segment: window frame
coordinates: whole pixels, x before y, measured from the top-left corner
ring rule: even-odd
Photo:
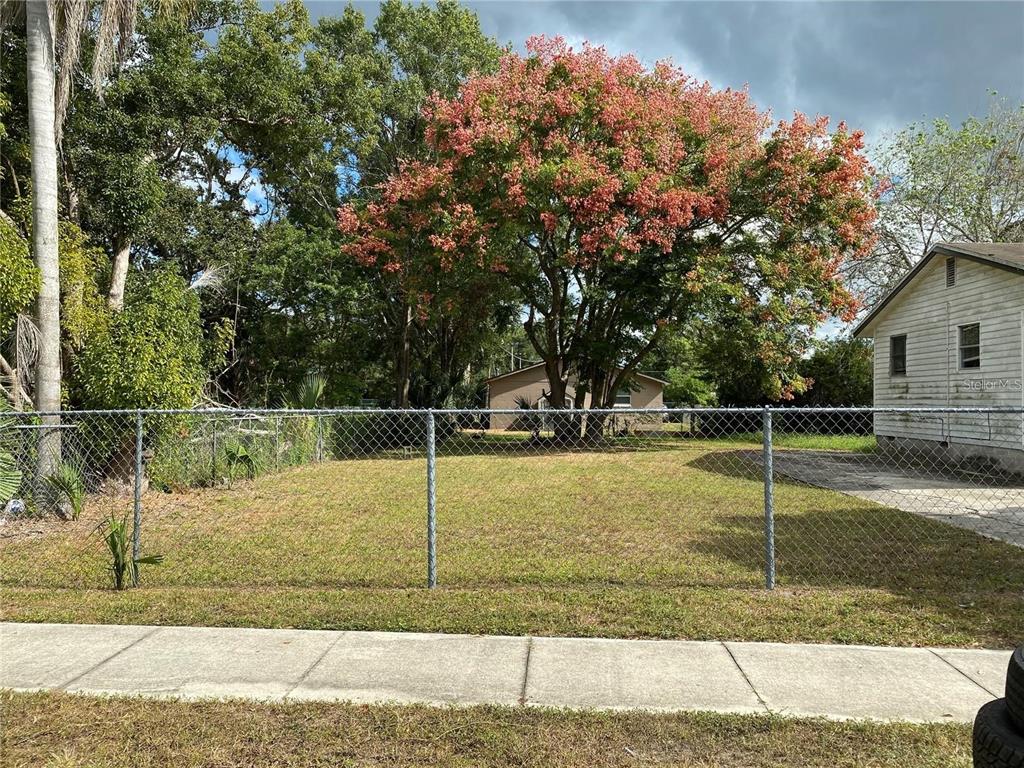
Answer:
[[[632,408],[632,398],[633,390],[627,385],[620,388],[616,393],[613,408]],[[620,403],[619,400],[624,394],[628,396],[629,400],[627,403]]]
[[[981,322],[963,324],[958,326],[958,339],[957,344],[958,366],[958,370],[978,370],[982,367],[981,346]],[[976,343],[968,344],[964,344],[964,339],[965,331],[975,330],[977,335],[976,338]],[[971,349],[975,350],[974,354],[969,357],[965,357],[965,352]],[[969,365],[966,363],[974,363]]]
[[[889,373],[890,377],[901,376],[906,376],[908,369],[907,361],[908,339],[908,333],[893,335],[889,337]],[[895,353],[895,348],[897,340],[902,341],[902,353],[900,356],[902,360],[902,370],[897,370],[897,356]]]

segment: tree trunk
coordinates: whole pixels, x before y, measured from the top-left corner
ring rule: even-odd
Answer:
[[[60,300],[58,244],[58,194],[57,151],[55,133],[55,72],[53,32],[46,1],[25,3],[27,42],[28,110],[31,151],[33,216],[32,239],[33,256],[42,278],[37,304],[37,324],[39,332],[39,345],[35,381],[35,406],[37,410],[52,413],[43,419],[44,425],[59,426],[61,370],[60,347]],[[61,440],[59,428],[40,430],[37,471],[40,478],[49,477],[61,461]]]
[[[111,283],[108,298],[108,304],[111,310],[119,311],[123,308],[126,280],[129,267],[131,242],[128,237],[121,235],[114,240],[114,253],[112,267]]]
[[[403,310],[396,338],[394,385],[395,408],[409,408],[410,372],[410,365],[411,347],[410,338],[413,316],[413,310],[411,306],[406,306]]]
[[[561,359],[548,357],[545,361],[545,366],[550,390],[546,394],[549,411],[548,417],[552,425],[553,439],[556,445],[563,447],[570,448],[579,441],[581,428],[581,419],[578,414],[566,412],[566,402],[567,382],[563,375]]]
[[[590,376],[589,387],[592,409],[604,409],[610,407],[608,392],[608,375],[602,370],[597,370]],[[601,440],[607,415],[603,414],[588,413],[586,419],[584,439],[589,442],[597,442]]]

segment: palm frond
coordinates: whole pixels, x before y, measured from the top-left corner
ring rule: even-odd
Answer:
[[[49,4],[54,38],[57,43],[58,57],[55,87],[55,133],[57,145],[60,146],[63,126],[70,101],[74,73],[77,68],[81,52],[81,42],[86,29],[90,3],[86,0],[50,0]]]
[[[95,36],[95,50],[92,65],[92,79],[97,90],[102,93],[102,86],[118,59],[123,57],[134,34],[135,24],[138,7],[136,0],[104,0]]]
[[[25,4],[24,0],[0,0],[0,30],[5,28],[18,26],[24,22],[25,12]]]
[[[285,408],[311,410],[318,407],[325,391],[327,382],[326,377],[319,373],[309,373],[297,387],[293,398],[285,398],[284,403]]]
[[[198,292],[205,290],[216,290],[222,287],[226,276],[226,269],[222,266],[209,266],[201,271],[194,277],[189,286],[191,290]]]
[[[225,456],[228,464],[229,476],[233,480],[240,469],[248,479],[254,479],[259,473],[262,467],[260,460],[243,444],[239,442],[229,442],[225,447]]]
[[[139,564],[161,564],[164,560],[163,555],[155,554],[134,558],[132,554],[132,528],[129,524],[127,515],[122,517],[112,514],[96,528],[102,532],[110,563],[109,569],[111,576],[113,588],[118,591],[137,586],[139,582]]]
[[[23,478],[23,474],[17,467],[14,457],[8,453],[4,452],[0,452],[0,506],[4,505],[17,495],[19,489]]]
[[[70,507],[72,519],[78,519],[84,508],[86,491],[84,479],[80,470],[69,462],[62,461],[55,472],[45,478],[45,483],[55,498],[65,503]]]

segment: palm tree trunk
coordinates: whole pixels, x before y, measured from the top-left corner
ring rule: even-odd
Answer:
[[[41,273],[41,284],[37,304],[37,324],[40,336],[35,382],[35,408],[53,414],[44,419],[44,424],[59,425],[61,370],[60,347],[60,308],[58,244],[58,184],[55,127],[55,73],[53,32],[47,2],[30,2],[25,4],[27,41],[28,109],[31,152],[33,216],[32,247],[35,262]],[[41,430],[38,458],[39,477],[48,477],[60,462],[61,441],[59,428]]]

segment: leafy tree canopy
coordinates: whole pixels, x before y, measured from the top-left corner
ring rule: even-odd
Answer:
[[[648,71],[632,56],[614,58],[598,47],[574,51],[558,38],[529,40],[527,57],[506,54],[496,74],[472,77],[453,99],[436,98],[424,112],[432,158],[407,163],[380,186],[376,200],[341,207],[337,216],[346,254],[367,267],[395,277],[422,308],[447,299],[440,282],[464,283],[470,274],[490,272],[512,287],[529,312],[525,328],[548,373],[554,403],[561,403],[570,373],[580,375],[577,399],[592,391],[595,403],[608,405],[622,382],[657,343],[664,327],[701,314],[734,313],[756,330],[755,354],[766,363],[774,393],[801,391],[804,382],[795,370],[802,339],[827,315],[851,317],[858,304],[839,279],[840,266],[869,252],[874,211],[860,134],[801,117],[778,124],[765,140],[768,119],[751,105],[744,92],[716,91],[664,63]]]
[[[798,398],[796,405],[833,406],[871,406],[873,401],[873,355],[871,342],[850,337],[841,337],[820,342],[811,357],[802,361],[801,367],[804,377],[813,382],[809,390]]]
[[[875,258],[848,265],[847,281],[873,301],[889,288],[938,241],[1024,242],[1024,104],[994,97],[987,115],[969,118],[958,127],[943,119],[911,125],[891,137],[878,148],[875,161],[881,181],[888,187],[878,202],[878,241]]]

